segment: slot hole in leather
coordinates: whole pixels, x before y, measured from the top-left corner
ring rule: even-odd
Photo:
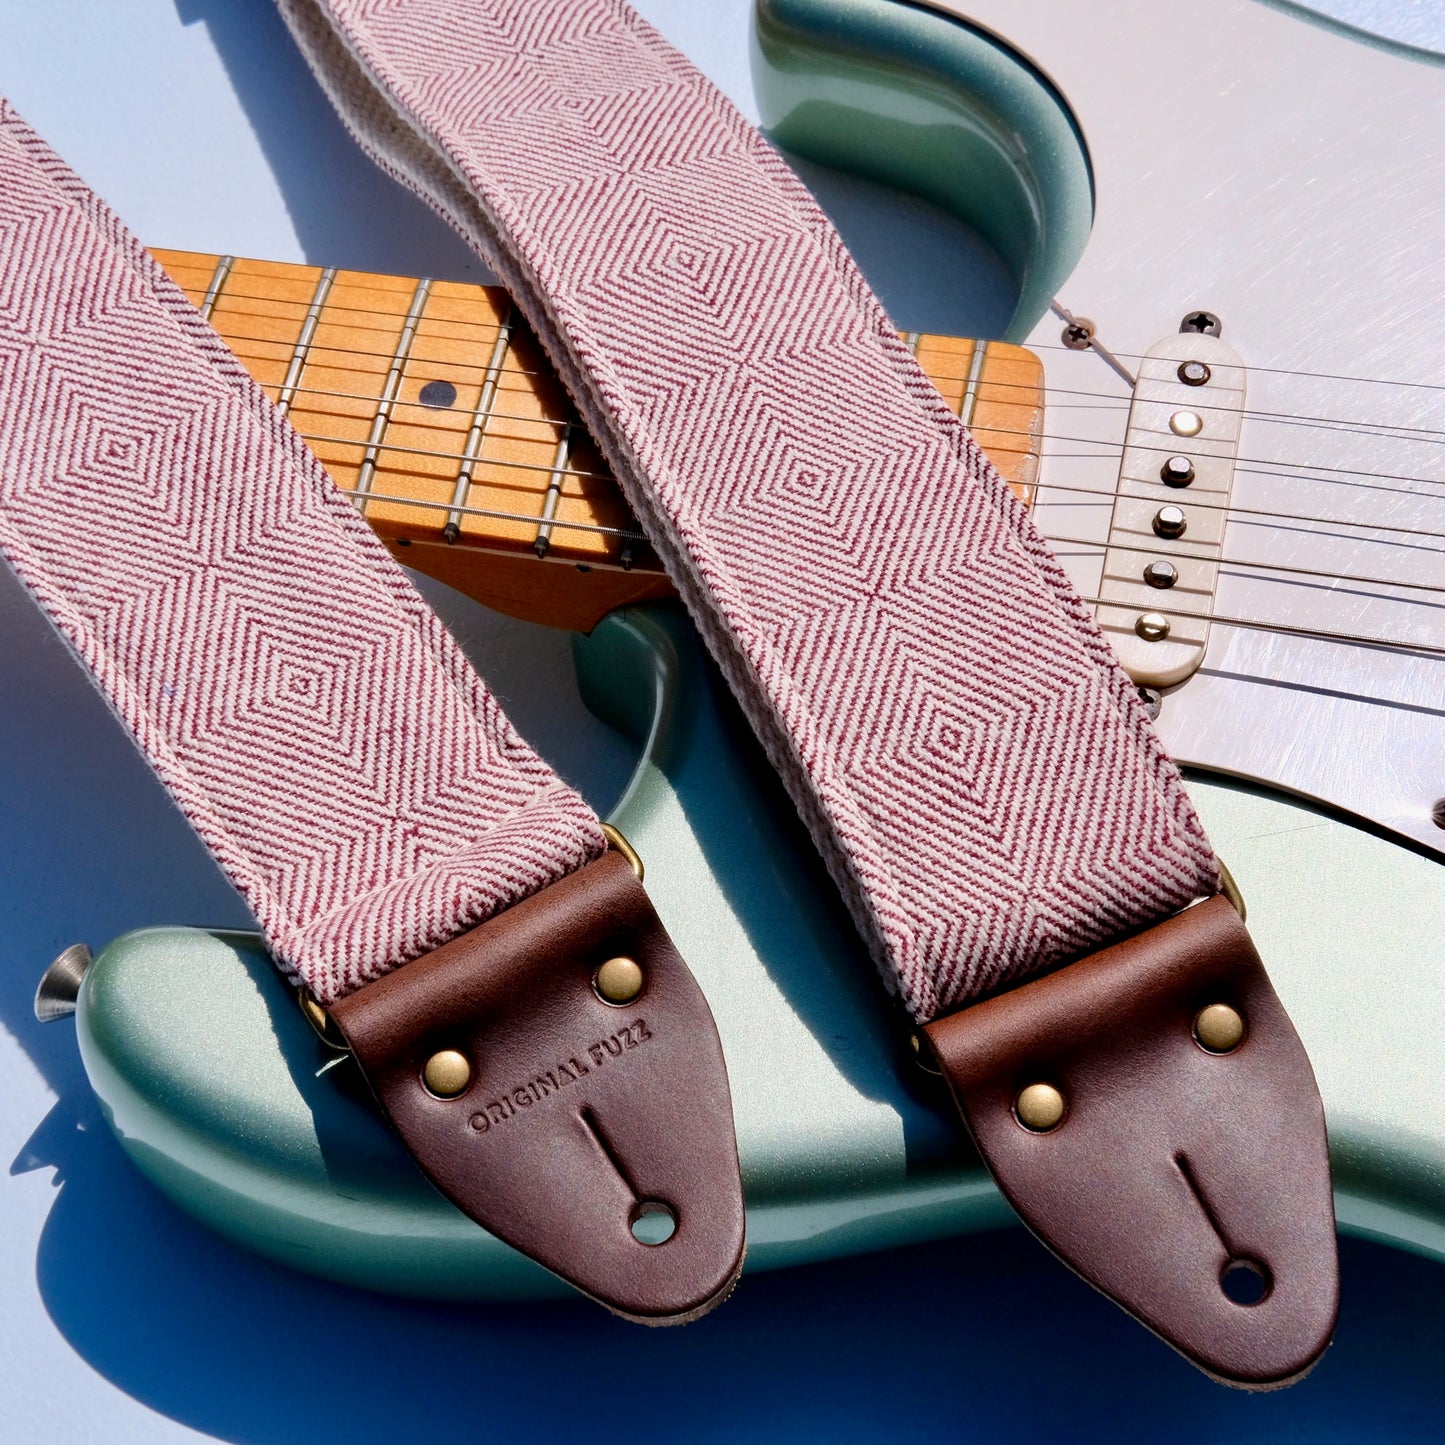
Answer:
[[[666,1243],[674,1234],[677,1226],[676,1217],[671,1208],[661,1201],[647,1200],[636,1206],[632,1213],[631,1230],[634,1238],[644,1245],[655,1246]]]
[[[1272,1290],[1272,1278],[1266,1266],[1252,1259],[1240,1257],[1229,1261],[1220,1275],[1221,1290],[1232,1302],[1243,1307],[1251,1307],[1262,1303]]]

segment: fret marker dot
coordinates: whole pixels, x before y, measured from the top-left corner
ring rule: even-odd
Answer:
[[[438,409],[449,408],[454,405],[457,398],[457,389],[452,383],[442,380],[434,380],[425,384],[420,390],[419,397],[421,404]]]

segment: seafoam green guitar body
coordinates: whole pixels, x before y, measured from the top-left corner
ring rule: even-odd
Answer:
[[[638,769],[611,818],[644,857],[649,895],[710,999],[728,1057],[749,1212],[749,1268],[772,1267],[996,1225],[1012,1217],[911,1056],[905,1022],[894,1015],[786,798],[770,775],[680,612],[661,606],[617,613],[576,644],[577,675],[588,707],[638,745]],[[125,935],[99,954],[81,987],[76,1018],[85,1065],[119,1138],[139,1167],[179,1204],[234,1239],[301,1269],[375,1288],[439,1297],[512,1297],[548,1293],[562,1286],[462,1217],[422,1180],[350,1070],[318,1041],[254,936],[166,928]],[[1211,835],[1243,888],[1256,941],[1312,1055],[1327,1105],[1342,1225],[1445,1258],[1445,1074],[1437,1063],[1445,1006],[1440,863],[1294,801],[1199,777],[1192,789]],[[893,0],[760,0],[756,74],[764,115],[782,142],[810,158],[906,186],[969,218],[1016,268],[1021,299],[1010,331],[1021,336],[1042,312],[1087,240],[1092,204],[1088,160],[1068,111],[1046,80],[983,32]]]
[[[649,894],[709,996],[728,1058],[749,1214],[749,1268],[768,1268],[997,1225],[1012,1217],[910,1055],[903,1019],[893,1016],[788,803],[719,685],[681,611],[663,606],[618,612],[576,646],[579,677],[588,705],[639,743],[639,767],[612,818],[644,856]],[[422,1295],[508,1297],[562,1289],[544,1271],[479,1230],[425,1183],[352,1074],[316,1037],[255,936],[163,927],[125,935],[99,954],[83,983],[76,1020],[84,1063],[121,1142],[140,1168],[178,1203],[233,1239],[299,1268],[366,1286]],[[1439,865],[1296,803],[1197,778],[1192,793],[1251,905],[1253,933],[1310,1050],[1327,1103],[1342,1225],[1445,1257],[1445,1075],[1436,1064],[1445,1000],[1445,936],[1419,927],[1439,900]],[[1390,977],[1388,996],[1361,981]]]
[[[891,185],[928,199],[974,226],[1012,267],[1020,296],[1004,340],[1022,341],[1045,311],[1083,252],[1093,217],[1093,188],[1086,147],[1068,106],[1043,74],[996,37],[963,21],[893,0],[757,0],[753,75],[764,126],[779,145],[810,160]]]

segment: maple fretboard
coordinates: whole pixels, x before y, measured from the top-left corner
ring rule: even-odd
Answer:
[[[287,416],[399,560],[513,616],[586,631],[617,606],[672,594],[672,588],[536,340],[500,288],[157,249],[155,256]],[[1026,502],[1032,493],[1043,417],[1043,367],[1032,353],[1012,345],[909,333],[908,339],[933,382]]]

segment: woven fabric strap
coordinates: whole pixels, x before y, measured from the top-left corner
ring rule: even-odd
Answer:
[[[189,820],[250,903],[280,963],[327,1004],[599,856],[607,846],[593,812],[518,737],[433,613],[224,345],[115,217],[0,100],[0,550],[77,652]]]
[[[832,227],[782,160],[706,79],[621,0],[278,0],[319,78],[362,145],[459,228],[498,272],[542,338],[803,816],[886,977],[919,1020],[1164,917],[1218,887],[1217,866],[1180,781],[1101,634],[1022,510],[908,354]]]

